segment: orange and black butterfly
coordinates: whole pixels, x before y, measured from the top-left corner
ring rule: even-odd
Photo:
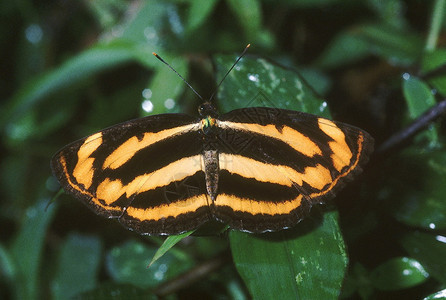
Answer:
[[[336,192],[361,171],[373,149],[373,138],[366,132],[353,126],[297,111],[262,107],[241,108],[220,115],[209,101],[199,106],[199,117],[182,114],[165,114],[150,116],[121,123],[79,140],[65,147],[54,156],[51,162],[53,172],[66,192],[79,199],[101,216],[118,219],[124,226],[143,234],[176,234],[195,229],[209,220],[217,220],[227,224],[234,229],[251,232],[275,231],[293,226],[305,217],[313,204],[325,202],[335,196]]]

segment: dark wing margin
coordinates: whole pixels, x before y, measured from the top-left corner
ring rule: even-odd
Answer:
[[[52,159],[51,166],[53,172],[66,192],[79,199],[99,215],[118,219],[125,226],[142,234],[176,234],[194,229],[211,218],[209,211],[209,202],[204,185],[204,175],[201,156],[202,146],[202,139],[199,122],[196,118],[181,114],[164,114],[137,119],[116,125],[77,141],[60,150]]]
[[[212,208],[216,218],[229,224],[232,228],[250,232],[259,232],[274,231],[294,226],[307,215],[312,205],[328,201],[349,181],[362,171],[362,167],[367,161],[373,150],[374,140],[368,133],[351,125],[332,121],[309,114],[287,110],[260,107],[235,110],[221,116],[217,123],[219,130],[219,161],[220,167],[219,194]]]

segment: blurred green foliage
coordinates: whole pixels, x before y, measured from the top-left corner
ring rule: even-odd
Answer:
[[[222,113],[240,107],[259,105],[301,110],[353,124],[371,132],[378,146],[444,98],[446,93],[444,1],[394,0],[318,0],[263,0],[81,1],[4,1],[0,4],[1,28],[0,128],[1,132],[0,187],[0,298],[31,299],[149,299],[166,293],[170,299],[197,298],[245,299],[292,298],[311,299],[346,298],[445,298],[446,275],[446,170],[445,129],[441,119],[401,145],[373,157],[362,176],[338,195],[333,204],[315,208],[307,219],[292,229],[272,234],[254,235],[234,231],[218,235],[171,238],[163,245],[164,238],[139,236],[114,222],[99,217],[66,194],[49,204],[59,187],[49,168],[50,157],[64,145],[103,128],[133,118],[155,113],[180,112],[195,114],[199,100],[174,73],[151,55],[156,51],[192,84],[206,99],[247,43],[253,44],[248,53],[218,89],[217,102]],[[163,255],[147,267],[158,248]]]

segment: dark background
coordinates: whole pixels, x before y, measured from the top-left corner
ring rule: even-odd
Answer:
[[[173,1],[3,1],[0,5],[1,26],[0,119],[0,298],[38,299],[48,297],[62,299],[78,295],[82,298],[121,298],[153,297],[167,280],[186,283],[182,287],[169,290],[171,298],[205,297],[249,299],[255,289],[232,260],[227,234],[210,237],[192,237],[184,239],[166,255],[157,267],[145,268],[163,239],[141,237],[122,228],[118,223],[100,218],[68,195],[62,195],[53,203],[49,203],[60,188],[49,167],[51,156],[64,145],[108,126],[148,114],[142,108],[143,100],[150,98],[154,113],[183,112],[194,114],[199,100],[173,73],[151,55],[154,50],[176,68],[205,99],[211,95],[223,73],[216,58],[226,54],[235,56],[251,43],[247,59],[265,58],[276,66],[301,75],[327,104],[333,118],[365,129],[375,137],[377,150],[361,178],[342,192],[335,200],[332,209],[339,212],[339,223],[347,250],[348,263],[342,288],[329,292],[333,298],[423,298],[442,290],[446,283],[446,201],[446,154],[444,146],[444,127],[440,117],[417,134],[406,137],[386,148],[381,147],[393,134],[406,131],[426,111],[442,101],[446,92],[444,68],[446,57],[444,29],[444,1],[399,0],[379,1],[310,0],[242,1],[229,0]],[[200,268],[204,268],[204,279],[189,281],[177,277],[185,272],[193,279],[200,274]],[[279,107],[287,105],[273,98],[273,94],[268,99]],[[174,108],[166,108],[165,99],[173,99]],[[223,99],[226,91],[218,91]],[[278,287],[263,286],[272,290]]]

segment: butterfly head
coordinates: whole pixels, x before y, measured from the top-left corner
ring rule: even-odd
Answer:
[[[198,107],[198,110],[200,117],[205,118],[211,117],[212,118],[217,118],[218,116],[218,114],[215,107],[209,102],[205,102]]]

